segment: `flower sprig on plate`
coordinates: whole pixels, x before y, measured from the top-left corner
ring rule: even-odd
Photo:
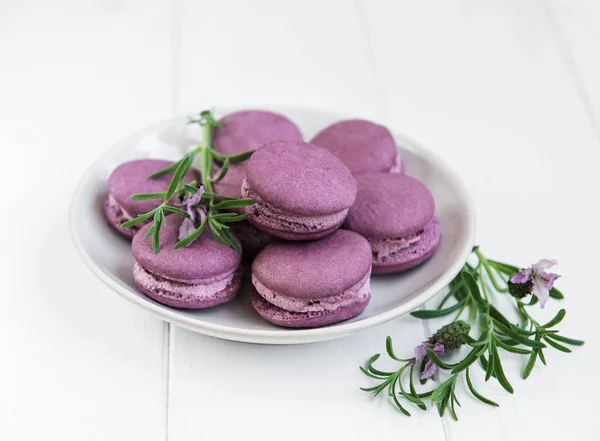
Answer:
[[[476,246],[472,251],[477,264],[466,263],[449,285],[449,291],[442,300],[437,309],[415,311],[410,314],[420,319],[432,319],[455,314],[451,323],[445,325],[426,341],[416,347],[414,357],[401,359],[395,355],[391,337],[386,339],[386,352],[391,359],[402,364],[397,371],[383,371],[373,366],[381,354],[374,355],[361,370],[365,375],[378,382],[375,386],[361,389],[377,396],[385,391],[399,410],[406,415],[411,414],[401,402],[401,398],[423,410],[427,409],[426,400],[437,406],[440,417],[447,412],[457,420],[456,405],[460,406],[457,396],[457,380],[464,375],[468,391],[477,399],[491,406],[499,406],[475,389],[469,370],[478,366],[485,372],[485,382],[493,378],[510,394],[514,390],[506,375],[500,354],[507,352],[529,357],[521,376],[528,379],[538,358],[545,366],[546,362],[544,351],[549,346],[562,352],[571,352],[570,346],[580,346],[585,342],[563,336],[555,327],[565,318],[566,312],[563,308],[549,321],[541,326],[527,309],[539,302],[542,307],[549,298],[562,299],[564,295],[552,285],[559,276],[545,271],[557,263],[553,260],[543,260],[525,269],[487,259]],[[520,324],[513,324],[492,304],[493,296],[510,294],[522,321]],[[417,392],[414,379],[417,374],[422,385],[441,371],[444,378],[436,387],[424,392]],[[443,360],[445,355],[458,349],[465,344],[470,349],[460,361],[452,363]],[[477,338],[473,338],[470,333],[475,327]],[[530,296],[530,300],[525,303],[524,298]],[[452,306],[445,306],[453,300]]]
[[[247,215],[224,211],[254,205],[254,199],[234,199],[214,192],[213,184],[223,179],[232,164],[240,163],[250,158],[254,150],[228,156],[215,151],[212,147],[214,131],[221,126],[209,110],[201,111],[198,119],[190,119],[188,123],[203,126],[203,138],[200,146],[185,154],[182,158],[168,166],[152,174],[149,178],[157,178],[167,174],[174,173],[166,193],[136,194],[130,198],[137,200],[163,199],[162,203],[156,208],[129,221],[122,224],[121,228],[128,228],[150,219],[154,222],[146,237],[152,236],[152,246],[155,253],[160,251],[160,231],[166,222],[166,213],[175,213],[185,218],[180,228],[179,240],[174,248],[182,248],[194,242],[208,226],[216,239],[224,245],[231,247],[240,252],[241,247],[237,239],[230,233],[228,224],[246,219]],[[183,181],[199,154],[200,159],[201,185],[194,182],[187,184]],[[221,163],[220,173],[213,178],[214,161]]]

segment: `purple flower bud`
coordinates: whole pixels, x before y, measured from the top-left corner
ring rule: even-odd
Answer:
[[[417,362],[424,358],[426,355],[426,349],[432,346],[431,344],[427,342],[423,342],[415,348],[415,362]]]
[[[196,215],[194,208],[200,204],[201,204],[202,198],[201,200],[202,195],[205,191],[203,186],[201,185],[196,193],[190,198],[186,202],[186,210],[192,221],[195,221]]]
[[[512,276],[508,283],[509,287],[509,291],[515,298],[521,298],[531,294],[537,297],[540,302],[540,305],[543,309],[550,296],[549,293],[552,288],[555,281],[560,277],[558,274],[545,272],[544,270],[549,269],[558,263],[555,259],[543,259],[526,269],[522,269]]]
[[[190,216],[190,219],[186,218],[183,221],[180,227],[178,237],[181,240],[190,235],[196,228],[196,222],[197,220],[199,225],[205,218],[207,214],[205,207],[202,206],[202,195],[205,191],[203,186],[201,185],[198,190],[193,196],[186,200],[182,206],[185,205],[187,214]]]
[[[428,342],[424,342],[415,348],[415,357],[414,362],[411,361],[412,364],[416,364],[424,358],[426,359],[425,366],[421,374],[421,379],[427,379],[433,377],[436,371],[437,371],[437,367],[429,357],[427,357],[426,350],[430,349],[436,354],[440,356],[444,354],[445,350],[443,344],[433,344]]]
[[[415,357],[408,363],[415,364],[424,359],[425,363],[424,369],[421,373],[421,379],[431,378],[437,370],[437,366],[433,362],[427,355],[427,349],[432,350],[436,355],[441,356],[448,352],[458,349],[464,343],[460,334],[468,334],[471,328],[469,324],[461,320],[458,320],[442,327],[426,341],[415,347]]]
[[[517,272],[511,279],[511,283],[522,284],[528,282],[530,279],[533,271],[532,268],[526,268],[528,269],[523,269]]]
[[[178,240],[182,240],[191,234],[196,229],[194,223],[190,219],[184,218],[184,219],[179,229]]]

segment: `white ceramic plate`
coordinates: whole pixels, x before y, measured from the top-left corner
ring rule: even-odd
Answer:
[[[429,187],[435,198],[437,215],[442,225],[442,240],[436,253],[428,262],[404,274],[372,277],[372,301],[361,315],[350,320],[323,328],[295,330],[278,327],[263,320],[252,308],[248,292],[242,292],[230,303],[205,310],[193,311],[166,307],[146,297],[136,290],[132,276],[133,261],[130,251],[130,243],[122,238],[108,226],[103,216],[103,201],[106,195],[106,180],[112,170],[120,163],[137,158],[157,158],[176,159],[189,149],[198,145],[201,138],[200,129],[185,124],[187,118],[179,117],[155,124],[132,135],[119,143],[97,160],[83,176],[73,196],[70,215],[71,232],[75,245],[84,261],[95,274],[114,291],[164,320],[200,333],[236,341],[270,344],[292,344],[313,342],[337,338],[387,321],[415,309],[444,288],[458,272],[469,255],[474,239],[475,223],[472,202],[465,188],[455,174],[437,157],[413,141],[394,133],[398,147],[404,157],[408,174],[417,177]],[[300,108],[272,108],[271,110],[285,114],[299,125],[306,139],[310,139],[319,129],[348,116],[316,110]],[[219,109],[218,116],[238,109]]]

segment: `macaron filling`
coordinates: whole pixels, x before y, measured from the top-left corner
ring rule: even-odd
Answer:
[[[110,210],[114,215],[116,219],[118,219],[120,223],[123,223],[133,219],[134,217],[126,211],[124,207],[118,203],[114,197],[109,193],[107,197],[107,203]]]
[[[104,202],[104,211],[109,222],[117,231],[125,236],[132,238],[137,232],[142,227],[150,221],[150,220],[142,222],[134,226],[121,230],[120,225],[134,218],[123,206],[119,204],[117,200],[109,193]]]
[[[370,298],[370,271],[361,281],[340,294],[308,301],[304,301],[291,298],[276,292],[270,289],[263,284],[252,274],[252,282],[257,293],[269,303],[287,311],[303,313],[310,312],[333,312],[340,308],[345,308],[357,303],[360,303]]]
[[[430,256],[437,246],[440,236],[440,226],[438,218],[434,217],[421,232],[403,238],[393,239],[373,239],[367,238],[371,246],[373,253],[373,266],[380,266],[395,265],[396,263],[403,262],[408,258],[411,253],[416,252],[417,248],[423,248],[419,251],[423,252],[423,258]]]
[[[249,218],[250,221],[265,227],[269,230],[273,230],[287,232],[293,229],[296,234],[319,232],[335,229],[341,225],[346,218],[349,210],[345,209],[337,213],[325,215],[313,216],[302,216],[290,214],[284,214],[265,201],[253,191],[246,179],[242,185],[242,195],[246,198],[251,198],[256,201],[254,205],[247,209],[254,215]]]
[[[373,256],[374,260],[380,261],[410,247],[421,240],[421,235],[424,231],[423,229],[415,234],[404,238],[389,238],[383,239],[367,238],[367,240],[370,244],[373,252]]]
[[[135,282],[145,293],[159,297],[163,302],[166,300],[174,300],[184,302],[196,302],[205,303],[213,305],[227,301],[236,294],[241,284],[242,272],[241,267],[230,273],[224,277],[219,279],[205,279],[207,283],[188,283],[172,280],[153,273],[144,268],[136,262],[133,269],[133,274]],[[232,295],[223,296],[228,292]]]

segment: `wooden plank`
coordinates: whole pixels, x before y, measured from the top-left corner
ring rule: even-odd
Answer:
[[[315,106],[375,117],[379,110],[373,82],[373,71],[369,59],[369,48],[364,38],[364,30],[352,4],[338,0],[326,2],[315,0],[291,3],[272,0],[229,3],[185,1],[182,10],[182,22],[181,75],[179,101],[181,111],[195,110],[204,106],[279,104]]]
[[[565,66],[570,72],[588,116],[593,121],[597,136],[600,137],[600,79],[600,60],[597,54],[598,50],[597,42],[600,35],[600,3],[593,0],[581,0],[577,2],[570,2],[563,0],[552,0],[544,3],[547,16],[554,35],[557,48]]]
[[[384,351],[385,335],[396,336],[398,351],[410,354],[415,344],[424,338],[421,323],[404,317],[386,325],[342,340],[299,346],[277,347],[242,344],[218,340],[175,328],[172,332],[169,408],[169,440],[180,441],[195,439],[218,440],[258,437],[264,440],[338,437],[396,439],[399,435],[415,438],[440,439],[443,435],[441,425],[431,413],[407,418],[395,411],[385,397],[373,398],[358,388],[370,383],[357,367],[374,353]],[[237,2],[234,10],[231,4],[187,1],[183,6],[180,99],[181,111],[212,105],[241,104],[283,104],[330,108],[373,118],[378,118],[380,108],[361,7],[342,1],[321,2],[313,0],[293,3],[275,1]]]
[[[592,260],[587,257],[600,243],[595,231],[596,191],[600,186],[595,160],[599,145],[576,83],[556,44],[553,30],[541,2],[503,1],[463,1],[390,2],[380,1],[368,2],[368,21],[388,121],[432,148],[460,173],[472,192],[478,215],[478,237],[484,251],[497,258],[526,266],[539,259],[557,257],[561,265],[558,271],[565,276],[558,284],[569,297],[562,305],[570,312],[561,328],[568,335],[583,337],[591,334],[595,312],[600,304],[598,297],[588,295]],[[588,388],[581,385],[579,366],[593,366],[598,344],[592,341],[569,356],[552,351],[548,356],[549,368],[537,368],[531,378],[524,382],[520,378],[523,362],[507,360],[505,366],[517,393],[511,397],[494,384],[485,384],[483,391],[502,406],[495,410],[466,398],[462,400],[462,421],[457,424],[445,420],[446,439],[466,440],[479,439],[484,432],[487,439],[555,439],[572,435],[573,426],[581,433],[592,429],[594,418]],[[546,318],[560,306],[552,302],[544,311],[535,314]],[[578,231],[586,231],[583,237],[573,231],[576,222]]]
[[[100,153],[138,127],[171,114],[171,91],[169,2],[161,0],[115,2],[35,1],[0,6],[0,50],[3,62],[0,75],[0,148],[3,154],[3,170],[0,175],[4,210],[0,243],[0,285],[0,439],[126,440],[164,440],[166,431],[167,326],[118,297],[89,273],[71,245],[67,217],[69,198],[81,174]]]
[[[442,425],[434,414],[421,412],[407,404],[414,417],[406,417],[394,408],[385,393],[376,398],[358,389],[375,385],[357,369],[373,354],[385,351],[385,335],[395,336],[397,353],[412,354],[415,340],[422,339],[422,327],[413,319],[405,317],[341,340],[297,346],[275,346],[253,345],[223,341],[175,328],[173,335],[173,356],[170,379],[169,439],[176,441],[197,439],[200,432],[205,440],[239,439],[245,436],[269,441],[278,439],[301,440],[308,436],[321,438],[351,436],[357,439],[376,438],[386,440],[396,440],[399,432],[414,438],[420,433],[428,439],[443,439]],[[397,369],[394,364],[382,359],[381,369]]]

